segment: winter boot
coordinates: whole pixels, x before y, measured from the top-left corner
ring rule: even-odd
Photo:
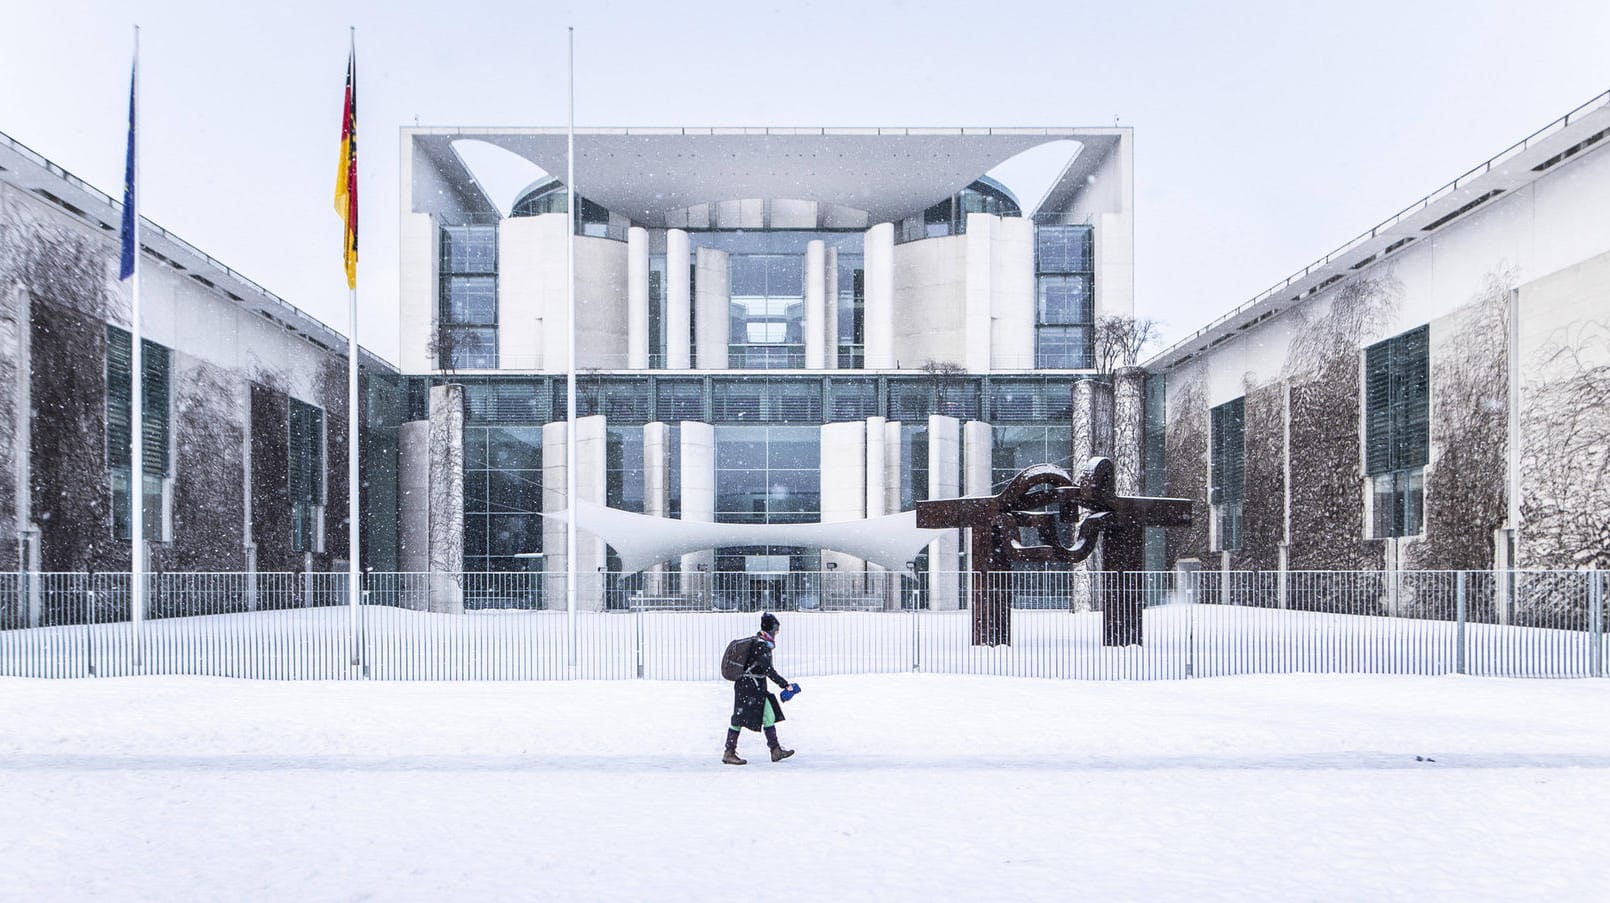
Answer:
[[[794,750],[782,748],[778,739],[775,727],[768,726],[763,729],[770,749],[771,759],[774,762],[780,761],[794,754]]]
[[[741,732],[735,729],[729,729],[722,759],[723,764],[736,765],[746,765],[747,761],[739,757],[736,752],[736,745]]]

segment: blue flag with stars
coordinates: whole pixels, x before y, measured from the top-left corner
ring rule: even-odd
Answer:
[[[125,176],[121,231],[121,245],[120,280],[128,280],[135,273],[137,253],[135,192],[136,160],[136,104],[137,58],[131,70]]]

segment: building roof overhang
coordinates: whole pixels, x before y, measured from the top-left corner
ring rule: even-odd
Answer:
[[[954,194],[996,166],[1029,149],[1054,141],[1078,141],[1085,167],[1069,167],[1046,197],[1065,202],[1082,190],[1088,169],[1118,146],[1126,128],[619,128],[576,130],[576,189],[581,195],[644,226],[663,226],[666,211],[726,200],[756,198],[809,200],[867,212],[872,223],[899,220]],[[415,148],[453,186],[476,186],[476,181],[451,148],[455,141],[476,140],[510,151],[562,180],[566,171],[567,133],[561,128],[404,128]]]

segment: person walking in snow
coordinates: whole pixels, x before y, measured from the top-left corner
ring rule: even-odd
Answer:
[[[774,725],[784,719],[779,698],[769,692],[765,682],[769,678],[784,690],[784,699],[800,691],[797,684],[790,684],[773,668],[773,652],[780,623],[773,614],[766,612],[761,617],[760,630],[750,643],[751,651],[742,673],[734,682],[734,705],[722,760],[723,764],[744,765],[747,761],[737,755],[737,745],[742,728],[764,732],[773,763],[794,755],[794,750],[782,748]]]

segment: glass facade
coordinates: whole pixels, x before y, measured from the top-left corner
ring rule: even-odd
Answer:
[[[493,369],[498,366],[497,235],[497,225],[458,225],[441,227],[440,236],[440,283],[437,328],[432,344],[433,356],[439,369]]]
[[[1035,367],[1051,369],[1087,369],[1094,366],[1093,336],[1094,318],[1093,230],[1090,226],[1043,224],[1035,227],[1035,257],[1037,302]]]
[[[994,426],[992,433],[991,492],[998,492],[1021,470],[1032,465],[1047,463],[1070,469],[1072,426]]]
[[[540,426],[487,426],[466,424],[464,436],[464,570],[506,572],[541,570],[541,559],[513,557],[542,551],[542,432]]]
[[[1214,519],[1214,548],[1221,550],[1240,549],[1245,477],[1244,397],[1214,407],[1210,413],[1210,486],[1209,497]]]
[[[814,426],[750,426],[718,425],[715,430],[716,448],[716,521],[728,523],[800,523],[820,520],[820,430]]]
[[[1006,187],[987,177],[981,177],[956,195],[928,207],[921,214],[904,219],[897,226],[897,243],[962,234],[966,233],[966,216],[971,213],[984,213],[1006,217],[1021,217],[1021,207]]]
[[[865,351],[864,309],[865,305],[865,284],[864,255],[840,253],[837,258],[837,360],[839,369],[859,369],[864,367]]]
[[[1429,329],[1423,326],[1365,348],[1365,472],[1373,480],[1374,537],[1415,536],[1423,531],[1423,471],[1429,454]]]
[[[289,399],[288,418],[288,483],[292,509],[292,548],[297,551],[319,551],[322,534],[322,510],[325,500],[325,442],[324,413],[321,409],[294,399]]]
[[[804,364],[804,259],[802,255],[764,254],[734,254],[730,258],[729,366],[735,369],[802,368]]]

